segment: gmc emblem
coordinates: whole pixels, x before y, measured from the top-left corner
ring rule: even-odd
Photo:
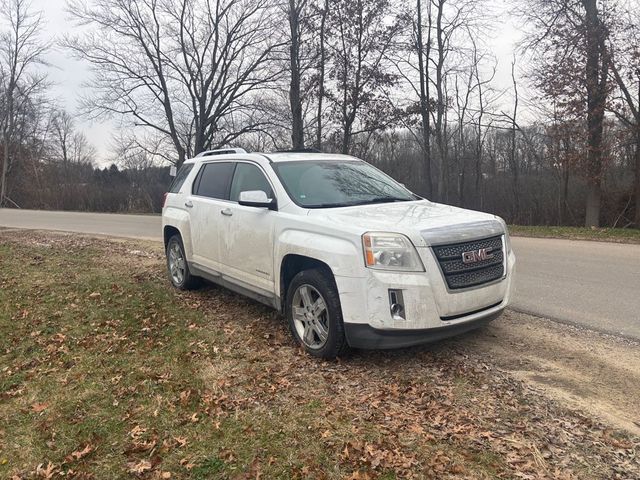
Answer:
[[[494,253],[491,253],[492,248],[484,248],[482,249],[464,252],[462,254],[462,262],[465,264],[476,263],[485,260],[490,259],[494,257]]]

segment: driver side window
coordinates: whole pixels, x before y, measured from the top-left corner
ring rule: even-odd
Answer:
[[[240,192],[245,191],[261,190],[265,192],[268,198],[273,198],[274,196],[273,192],[269,183],[259,167],[249,163],[238,163],[236,167],[231,186],[230,199],[231,201],[238,202]]]

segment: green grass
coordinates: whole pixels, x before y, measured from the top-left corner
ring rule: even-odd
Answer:
[[[532,460],[532,449],[513,445],[545,446],[550,432],[561,430],[571,440],[575,425],[588,424],[584,431],[595,432],[592,421],[556,410],[503,375],[476,368],[478,361],[445,345],[436,349],[359,353],[338,362],[315,361],[293,345],[282,318],[273,311],[221,289],[207,287],[195,292],[177,292],[167,284],[161,250],[150,244],[87,239],[59,234],[21,234],[13,232],[0,237],[0,478],[46,478],[48,466],[56,478],[230,479],[234,478],[299,479],[448,478],[511,478],[520,473],[533,477],[543,476],[546,468]],[[567,455],[601,459],[595,466],[576,459],[576,470],[592,469],[597,477],[609,478],[619,458],[607,451],[590,452],[598,437],[569,441]],[[556,465],[562,471],[574,468]]]
[[[600,241],[608,242],[640,244],[640,229],[604,228],[571,227],[559,226],[526,226],[510,225],[509,228],[511,235],[518,236],[548,238],[553,238]]]

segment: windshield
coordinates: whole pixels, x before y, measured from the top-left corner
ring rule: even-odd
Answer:
[[[291,198],[300,206],[307,208],[322,208],[417,200],[418,198],[401,185],[380,171],[363,161],[301,161],[273,163],[273,167]]]

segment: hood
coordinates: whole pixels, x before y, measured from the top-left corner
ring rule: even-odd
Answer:
[[[417,246],[428,246],[436,244],[449,243],[498,235],[505,232],[504,222],[497,216],[489,214],[431,202],[426,200],[366,205],[360,206],[309,210],[309,216],[321,218],[336,226],[341,226],[348,229],[359,228],[364,232],[369,231],[381,231],[406,234]]]

